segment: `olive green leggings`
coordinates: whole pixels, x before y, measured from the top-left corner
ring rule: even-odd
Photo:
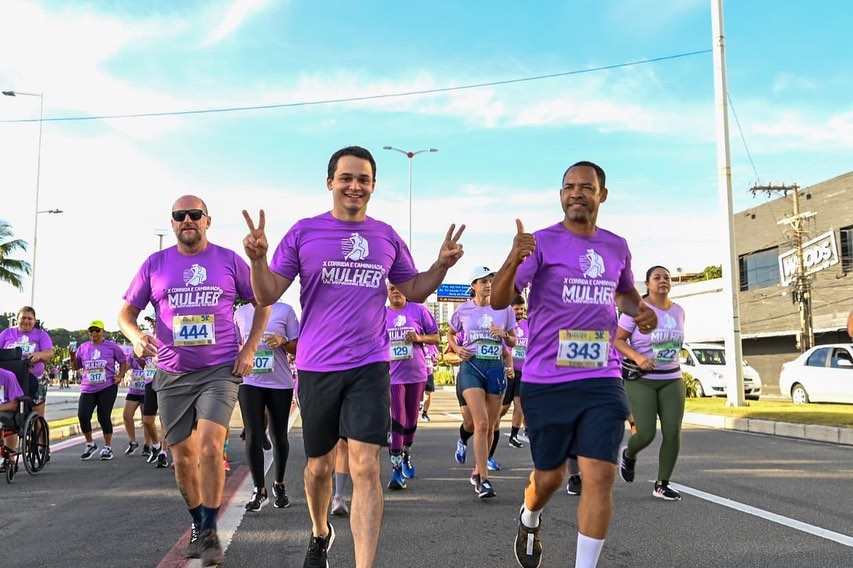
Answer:
[[[660,448],[657,480],[670,480],[680,451],[682,422],[685,404],[685,386],[682,379],[649,379],[641,378],[634,381],[625,381],[625,386],[631,406],[636,432],[628,442],[627,457],[635,459],[638,453],[652,442],[655,436],[657,418],[660,418],[662,438],[662,443]]]

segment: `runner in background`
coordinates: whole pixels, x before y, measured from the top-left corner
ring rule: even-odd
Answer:
[[[350,474],[348,460],[347,440],[340,438],[336,446],[336,450],[334,480],[334,494],[330,506],[330,511],[333,516],[349,516],[349,508],[346,501],[346,495],[350,481]]]
[[[424,347],[425,357],[427,368],[427,380],[424,394],[424,398],[420,406],[421,418],[428,423],[430,419],[428,412],[431,404],[431,397],[433,392],[435,392],[435,386],[434,371],[438,360],[439,352],[436,345],[426,344]]]
[[[128,349],[122,349],[126,356],[126,360],[130,369],[130,379],[123,409],[123,422],[129,441],[124,453],[128,455],[134,454],[139,447],[136,436],[136,429],[134,416],[137,410],[143,406],[145,393],[145,360],[134,357],[132,347]],[[146,448],[150,447],[149,439],[143,427],[144,444]]]

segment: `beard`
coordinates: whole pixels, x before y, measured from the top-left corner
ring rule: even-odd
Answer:
[[[193,229],[190,231],[186,231],[182,230],[178,231],[177,237],[178,241],[185,245],[190,246],[196,245],[200,242],[202,238],[201,233],[198,229]]]

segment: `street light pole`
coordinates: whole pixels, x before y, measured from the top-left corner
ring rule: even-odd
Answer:
[[[163,247],[163,238],[168,232],[167,230],[163,229],[155,229],[153,233],[159,237],[159,250],[162,251]]]
[[[38,145],[37,162],[37,171],[34,216],[34,222],[33,255],[31,277],[31,292],[30,305],[34,306],[35,287],[36,279],[36,260],[37,244],[39,204],[40,174],[40,166],[43,122],[43,104],[44,100],[43,93],[32,93],[17,91],[2,91],[2,95],[14,97],[19,95],[36,97],[40,98]],[[45,212],[53,213],[57,211],[53,210]]]
[[[413,200],[412,191],[413,179],[412,175],[413,165],[413,157],[419,154],[430,152],[436,152],[439,150],[435,148],[429,148],[416,151],[408,151],[390,146],[384,146],[383,149],[396,151],[405,155],[408,159],[408,173],[409,195],[409,220],[408,245],[410,253],[412,252],[412,216]]]

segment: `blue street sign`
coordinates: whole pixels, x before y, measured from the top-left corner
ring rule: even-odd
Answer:
[[[466,284],[441,284],[436,292],[438,301],[467,301],[470,297],[470,286]]]

